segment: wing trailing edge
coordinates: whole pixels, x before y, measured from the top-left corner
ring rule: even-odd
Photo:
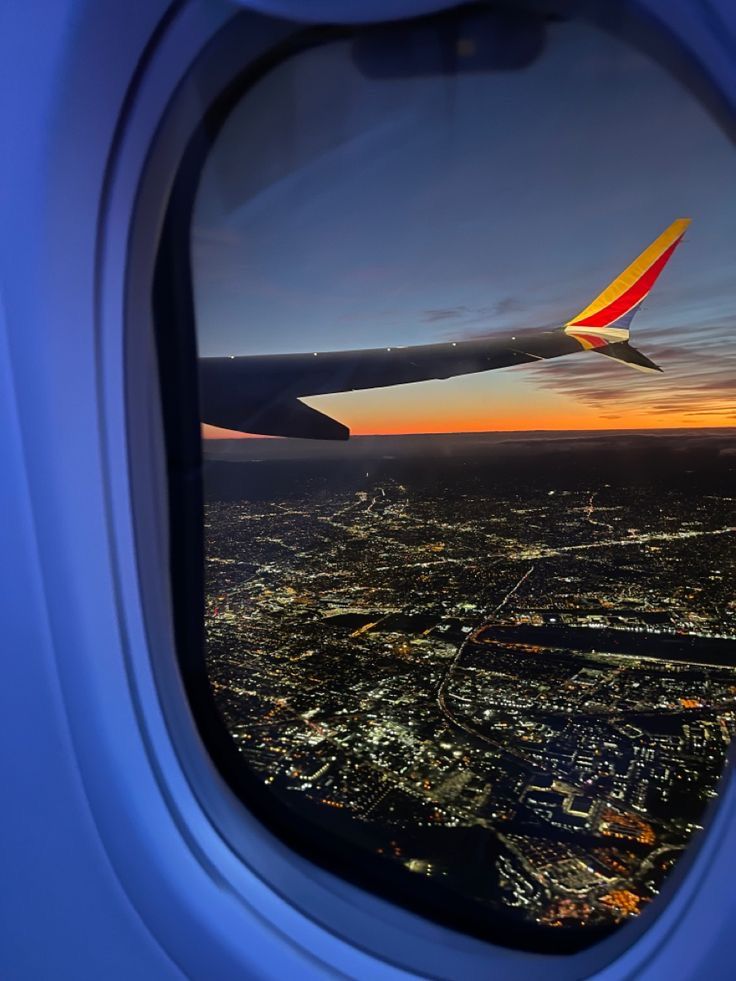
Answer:
[[[236,431],[261,435],[322,440],[348,440],[350,435],[348,427],[296,398],[280,399],[268,401],[261,404],[245,404],[237,398],[233,400],[233,410],[209,414],[207,421],[216,426]]]

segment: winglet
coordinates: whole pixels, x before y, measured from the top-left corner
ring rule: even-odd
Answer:
[[[627,340],[629,333],[629,323],[638,306],[648,294],[682,238],[691,220],[687,218],[681,218],[676,220],[643,252],[600,294],[583,310],[564,326],[565,333],[575,337],[584,348],[600,348],[608,343]]]
[[[623,341],[596,348],[595,352],[611,358],[638,370],[646,372],[662,372],[661,368],[626,341]]]

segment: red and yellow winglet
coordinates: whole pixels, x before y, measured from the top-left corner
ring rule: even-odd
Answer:
[[[596,348],[628,338],[630,320],[637,307],[648,294],[682,238],[691,221],[687,217],[676,220],[601,293],[583,310],[564,326],[565,333],[573,337],[586,349]]]

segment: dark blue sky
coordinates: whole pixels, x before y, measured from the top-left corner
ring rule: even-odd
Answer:
[[[690,233],[633,323],[633,339],[666,370],[666,378],[644,377],[593,355],[470,378],[310,400],[360,431],[486,428],[570,428],[576,418],[586,426],[665,425],[735,423],[736,333],[734,274],[736,267],[736,151],[702,107],[658,65],[591,27],[555,25],[542,58],[523,71],[404,80],[369,80],[358,74],[342,41],[296,56],[270,73],[238,105],[212,151],[196,207],[193,247],[200,350],[203,355],[323,350],[418,343],[518,327],[562,324],[582,308],[676,217],[692,217]]]

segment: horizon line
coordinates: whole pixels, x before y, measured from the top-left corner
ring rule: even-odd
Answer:
[[[393,433],[380,432],[351,434],[347,442],[362,439],[439,436],[510,435],[526,435],[546,433],[594,434],[692,432],[711,430],[736,430],[736,424],[722,424],[690,426],[612,427],[575,429],[571,428],[553,429],[524,429],[425,431]],[[293,438],[250,434],[235,434],[231,436],[210,436],[202,434],[202,442],[213,442],[251,440],[283,440]],[[314,442],[325,442],[320,439]]]

